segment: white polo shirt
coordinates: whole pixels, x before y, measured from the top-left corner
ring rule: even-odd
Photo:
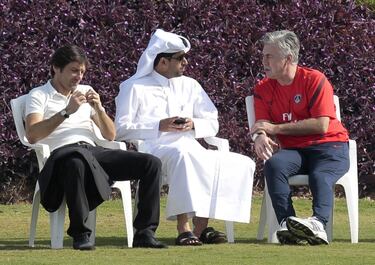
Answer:
[[[64,145],[76,143],[82,141],[95,145],[93,134],[93,123],[91,116],[95,114],[95,110],[87,103],[83,103],[75,113],[71,114],[69,118],[67,118],[49,135],[47,137],[40,140],[37,142],[49,145],[51,151]],[[39,113],[43,115],[43,119],[47,119],[64,109],[65,109],[69,102],[70,96],[67,97],[57,92],[51,84],[49,80],[45,85],[32,89],[29,93],[26,102],[25,117],[32,113]],[[84,94],[90,89],[94,89],[90,86],[86,85],[78,85],[77,89]]]

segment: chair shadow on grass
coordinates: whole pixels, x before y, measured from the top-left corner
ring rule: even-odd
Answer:
[[[237,237],[239,238],[235,238],[235,245],[236,243],[245,244],[268,244],[266,238],[262,240],[258,240],[255,238],[245,238]]]
[[[120,247],[124,248],[128,248],[127,245],[127,238],[125,237],[97,237],[95,243],[96,246],[104,246],[102,247],[109,246]],[[157,237],[158,240],[168,245],[168,246],[172,246],[175,245],[175,238],[167,237]]]
[[[28,244],[28,239],[22,238],[13,238],[10,240],[5,239],[1,238],[0,241],[0,251],[3,250],[18,250],[22,251],[23,250],[30,251],[30,249],[49,249],[50,247],[50,240],[38,240],[36,243],[35,247],[29,247]]]
[[[35,247],[28,247],[28,238],[12,238],[11,240],[5,239],[0,238],[0,251],[5,250],[17,250],[21,251],[40,250],[51,249],[50,244],[52,242],[48,239],[35,239]],[[106,247],[123,248],[127,248],[127,238],[119,236],[113,237],[102,237],[100,236],[95,238],[95,245],[98,247]],[[168,245],[171,246],[175,245],[175,238],[158,238],[159,240]],[[66,236],[63,243],[64,249],[72,248],[72,239]]]
[[[267,242],[267,238],[266,237],[262,240],[259,240],[255,238],[243,238],[239,237],[235,239],[235,243],[248,244],[252,244],[271,245],[280,245],[277,243],[273,244]],[[346,243],[351,244],[351,239],[349,238],[334,238],[332,243]],[[371,240],[372,239],[368,239],[366,240],[360,240],[360,242],[375,242],[375,239]]]
[[[5,250],[17,250],[21,251],[40,250],[50,249],[50,239],[35,240],[35,247],[28,247],[28,240],[24,238],[17,238],[12,240],[0,239],[0,251]],[[117,237],[96,237],[95,244],[98,247],[128,248],[127,245],[127,237],[115,236]],[[259,240],[252,238],[236,238],[234,245],[235,244],[249,244],[272,245],[280,245],[278,244],[271,244],[267,243],[267,239]],[[162,237],[157,239],[169,246],[175,246],[175,238],[169,237]],[[66,237],[64,240],[64,248],[67,249],[72,248],[72,239]],[[351,243],[350,239],[344,239],[340,238],[338,239],[334,239],[333,243]],[[374,243],[375,239],[363,239],[358,243]]]

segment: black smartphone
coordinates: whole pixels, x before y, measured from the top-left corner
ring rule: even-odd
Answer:
[[[186,118],[177,118],[174,122],[174,124],[183,124],[187,122]]]

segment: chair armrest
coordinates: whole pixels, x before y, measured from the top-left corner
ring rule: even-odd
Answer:
[[[143,144],[144,146],[144,141],[142,140],[132,140],[131,143],[134,144],[138,152],[145,152],[144,148]]]
[[[217,137],[207,137],[203,139],[205,140],[205,142],[209,144],[217,147],[219,151],[229,151],[229,141],[226,139],[221,138]],[[136,147],[139,153],[140,152],[144,152],[144,148],[143,147],[144,141],[142,140],[132,140],[131,143],[133,143]]]
[[[27,144],[27,146],[34,150],[36,151],[34,152],[39,152],[43,154],[43,156],[49,157],[50,153],[50,149],[48,145],[39,143],[35,144]]]
[[[40,143],[30,144],[26,138],[25,136],[24,139],[20,139],[20,140],[22,144],[30,149],[34,150],[35,152],[39,152],[44,154],[44,155],[48,157],[50,154],[50,150],[48,145]]]
[[[95,139],[95,143],[99,146],[101,146],[105,148],[112,149],[116,149],[127,150],[126,145],[124,142],[111,141],[98,139]]]
[[[221,138],[217,137],[207,137],[203,139],[205,140],[205,142],[209,144],[217,147],[219,151],[229,152],[229,141],[226,139]]]
[[[30,148],[35,151],[37,158],[39,168],[40,172],[44,166],[45,163],[50,155],[50,149],[48,145],[39,143],[34,144],[30,144],[27,142],[28,143],[23,143]]]
[[[349,143],[349,150],[354,151],[356,152],[357,146],[356,141],[355,140],[351,140],[350,138]]]
[[[116,149],[127,150],[126,145],[125,143],[116,141],[110,141],[104,138],[101,133],[99,128],[98,128],[94,122],[92,122],[93,129],[94,135],[94,142],[99,146],[110,149]]]

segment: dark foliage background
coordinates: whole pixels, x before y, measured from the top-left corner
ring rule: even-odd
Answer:
[[[219,136],[230,139],[232,150],[249,156],[255,159],[248,130],[244,101],[245,96],[250,95],[253,87],[262,76],[260,47],[256,42],[267,31],[286,29],[295,31],[302,41],[300,64],[319,69],[325,73],[335,87],[335,91],[340,97],[344,124],[358,144],[358,160],[361,195],[367,195],[374,189],[375,155],[375,62],[374,55],[375,33],[375,14],[351,1],[292,0],[276,1],[225,0],[177,1],[147,0],[143,1],[67,0],[38,1],[26,0],[1,0],[0,5],[0,47],[1,51],[0,78],[1,101],[0,110],[1,143],[0,150],[0,203],[9,203],[30,199],[37,174],[36,158],[18,140],[13,122],[9,101],[14,98],[45,82],[49,77],[49,58],[55,49],[67,43],[77,44],[86,50],[93,66],[87,73],[83,83],[89,83],[102,95],[102,99],[112,118],[115,111],[114,98],[117,94],[119,83],[134,74],[139,56],[147,44],[151,33],[158,27],[188,36],[192,44],[187,74],[197,79],[203,86],[219,109],[221,129]],[[262,173],[259,160],[255,184],[256,188],[262,188]]]

